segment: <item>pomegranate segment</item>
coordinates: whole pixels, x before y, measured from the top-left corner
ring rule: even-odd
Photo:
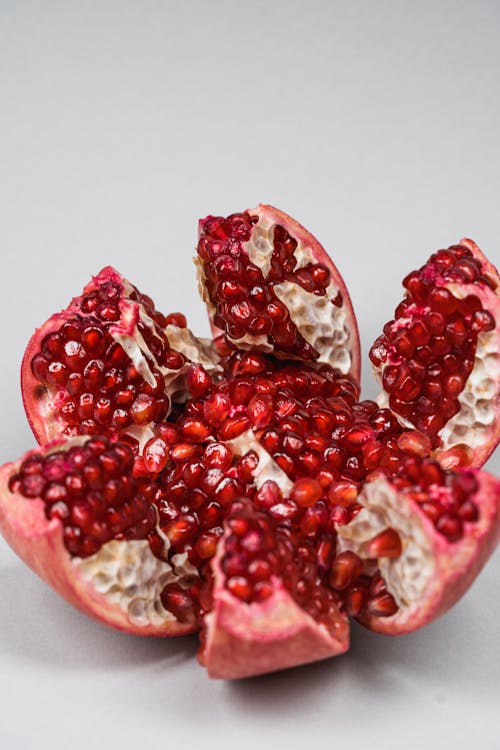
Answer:
[[[440,458],[447,466],[482,465],[494,449],[500,438],[500,279],[496,270],[471,240],[463,239],[460,244],[434,253],[422,268],[409,274],[404,281],[406,296],[395,311],[395,318],[384,326],[384,332],[372,346],[370,357],[383,388],[381,403],[388,405],[404,424],[414,426],[430,439]]]
[[[196,263],[198,268],[200,292],[207,306],[215,337],[223,335],[230,347],[271,353],[280,358],[325,362],[359,380],[360,372],[359,339],[355,317],[347,290],[339,273],[326,252],[313,236],[288,215],[270,206],[260,205],[254,209],[231,215],[227,218],[210,216],[200,221]]]
[[[198,627],[193,619],[180,622],[162,606],[161,592],[171,581],[185,589],[191,584],[192,572],[184,559],[163,560],[154,555],[148,539],[157,522],[155,505],[156,485],[152,479],[133,479],[130,473],[134,456],[129,446],[119,442],[113,444],[103,437],[73,438],[27,454],[18,462],[5,465],[0,471],[0,530],[14,551],[42,578],[72,604],[90,616],[118,629],[142,635],[174,635],[191,632]]]
[[[310,541],[298,539],[289,528],[277,526],[266,514],[257,511],[248,499],[233,504],[217,554],[212,562],[213,580],[209,609],[205,614],[199,658],[212,678],[237,679],[270,672],[326,658],[345,652],[349,645],[349,622],[340,607],[341,597],[323,582],[316,549]]]
[[[25,409],[34,433],[41,445],[58,438],[84,434],[106,434],[112,437],[127,434],[131,441],[140,442],[153,425],[166,418],[171,409],[171,402],[186,400],[185,373],[190,361],[199,362],[209,370],[217,369],[217,358],[211,345],[194,337],[185,326],[185,317],[177,313],[166,317],[156,310],[152,300],[140,292],[111,267],[102,270],[85,288],[81,296],[73,299],[66,310],[51,317],[31,338],[24,357],[21,376]]]
[[[395,477],[377,475],[366,483],[358,499],[362,509],[350,524],[338,528],[339,548],[364,560],[364,574],[350,583],[351,591],[362,591],[359,596],[362,603],[354,614],[369,629],[386,634],[395,635],[411,632],[427,624],[445,612],[465,593],[495,548],[500,537],[500,481],[485,472],[469,469],[445,473],[435,461],[424,459],[416,462],[414,478],[403,466]],[[368,581],[365,574],[377,565],[377,571]],[[363,593],[371,598],[363,602]]]

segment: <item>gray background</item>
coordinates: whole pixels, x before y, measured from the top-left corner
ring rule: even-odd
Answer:
[[[25,421],[18,386],[18,369],[26,341],[36,325],[65,304],[102,265],[112,263],[167,310],[183,309],[197,332],[209,332],[196,292],[191,258],[198,217],[272,202],[298,218],[331,250],[349,286],[362,330],[365,396],[376,395],[365,352],[400,298],[400,279],[434,249],[471,235],[498,264],[500,176],[500,3],[483,1],[459,2],[235,2],[33,2],[0,0],[0,226],[2,339],[0,448],[2,460],[14,458],[34,443]],[[500,557],[496,554],[474,587],[452,612],[425,630],[401,639],[387,639],[354,627],[351,653],[335,660],[237,684],[210,682],[194,660],[196,640],[142,640],[112,632],[79,615],[34,577],[0,539],[0,745],[7,750],[25,748],[241,747],[438,748],[500,747],[499,685]],[[498,458],[489,467],[499,472]]]

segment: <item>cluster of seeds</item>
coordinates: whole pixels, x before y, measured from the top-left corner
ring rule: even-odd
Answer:
[[[323,533],[315,541],[304,537],[299,526],[286,526],[277,522],[264,513],[258,511],[248,499],[234,504],[227,522],[228,531],[221,563],[227,589],[237,598],[248,603],[264,601],[272,596],[282,585],[301,607],[317,621],[328,627],[332,626],[339,611],[354,617],[366,614],[381,617],[392,616],[397,610],[397,604],[387,589],[379,570],[372,565],[370,575],[366,574],[363,560],[353,552],[336,553],[335,533]],[[401,543],[396,532],[389,530],[372,541],[380,556],[397,557],[401,551]]]
[[[149,297],[142,295],[135,289],[126,297],[122,284],[105,278],[101,281],[98,276],[95,280],[96,288],[86,294],[60,316],[60,321],[41,341],[40,352],[33,357],[31,364],[32,373],[40,385],[40,395],[44,395],[47,390],[52,394],[57,394],[57,412],[66,436],[120,431],[132,425],[142,425],[164,419],[169,411],[169,400],[165,392],[165,377],[149,358],[149,365],[155,383],[147,383],[119,342],[114,339],[111,330],[119,329],[123,304],[127,306],[128,316],[137,315],[140,308],[153,324],[147,326],[141,319],[137,319],[137,329],[159,366],[177,371],[185,362],[183,355],[171,348],[162,329],[170,320],[157,311]]]
[[[227,522],[228,531],[221,566],[225,576],[227,589],[236,597],[245,602],[262,602],[270,598],[277,589],[276,583],[278,579],[288,592],[302,608],[318,621],[329,627],[334,621],[341,603],[341,597],[325,583],[314,544],[307,540],[298,538],[292,529],[276,524],[262,512],[258,512],[250,501],[244,500],[234,504]]]
[[[312,294],[324,295],[330,281],[330,271],[323,264],[310,262],[298,269],[297,242],[280,224],[274,227],[272,252],[267,275],[263,275],[262,269],[252,262],[244,245],[250,240],[258,218],[247,213],[239,213],[226,217],[210,217],[203,222],[198,248],[198,254],[203,264],[208,294],[216,309],[214,323],[232,339],[240,339],[247,334],[255,336],[266,336],[275,349],[293,354],[305,360],[316,359],[317,353],[300,334],[291,319],[286,305],[281,302],[274,291],[274,286],[285,281],[293,282]],[[334,304],[342,305],[340,294]]]
[[[252,479],[253,463],[249,464],[246,458],[236,458],[228,447],[221,443],[210,442],[205,445],[176,443],[169,448],[169,465],[158,478],[158,490],[156,500],[159,530],[150,534],[150,545],[156,555],[170,560],[175,554],[186,553],[191,563],[198,568],[215,554],[218,541],[223,532],[223,523],[230,507],[235,500],[246,493],[246,486]],[[165,537],[170,545],[165,550]]]
[[[395,487],[417,502],[433,523],[436,529],[451,542],[459,541],[463,536],[465,523],[476,523],[479,518],[479,512],[473,498],[479,488],[477,480],[472,472],[464,471],[457,473],[446,471],[435,461],[429,458],[420,458],[413,456],[405,456],[392,480]]]
[[[9,489],[29,499],[39,498],[44,502],[46,518],[59,520],[63,527],[64,544],[72,556],[87,557],[97,552],[101,546],[112,539],[145,539],[157,521],[154,506],[156,487],[155,482],[146,478],[133,478],[132,473],[134,458],[131,448],[122,442],[112,443],[104,437],[94,437],[79,445],[75,445],[45,455],[34,453],[23,461],[19,469],[10,479]]]
[[[377,339],[370,352],[370,357],[376,368],[383,368],[382,381],[385,390],[389,395],[389,404],[392,410],[409,420],[422,432],[435,441],[440,429],[461,409],[458,399],[473,368],[478,335],[494,329],[495,321],[490,312],[484,309],[481,300],[474,293],[474,286],[494,289],[494,282],[482,272],[481,264],[465,246],[457,245],[436,252],[422,268],[409,274],[403,282],[408,294],[395,311],[395,319],[384,326],[384,334]],[[454,283],[470,285],[470,293],[462,299],[457,298],[445,285]]]
[[[262,354],[238,352],[225,359],[224,364],[227,377],[214,386],[207,383],[204,393],[189,401],[179,425],[187,440],[204,439],[211,434],[220,440],[233,440],[251,428],[279,466],[293,479],[303,476],[316,476],[326,462],[335,430],[342,428],[345,447],[341,453],[347,463],[350,444],[355,436],[347,435],[348,429],[354,422],[352,410],[359,394],[358,386],[353,379],[326,365],[312,368],[302,364],[278,362]]]

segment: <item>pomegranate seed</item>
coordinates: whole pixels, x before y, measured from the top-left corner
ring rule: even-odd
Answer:
[[[463,524],[461,519],[451,512],[447,512],[440,516],[436,523],[436,529],[448,539],[448,541],[453,542],[459,541],[463,535]]]
[[[388,528],[373,537],[365,546],[365,549],[367,557],[374,558],[384,557],[387,558],[397,558],[401,555],[402,549],[402,543],[399,535],[393,528]]]
[[[398,610],[398,606],[395,600],[391,594],[386,592],[373,597],[368,600],[366,607],[366,613],[371,616],[376,617],[388,617],[394,615]]]
[[[360,558],[354,552],[346,551],[339,554],[335,559],[332,564],[330,575],[330,583],[333,588],[340,591],[346,589],[354,580],[360,576],[363,570],[363,564]]]
[[[291,499],[300,507],[304,508],[308,508],[316,503],[322,495],[322,490],[320,485],[315,479],[309,478],[302,478],[295,481],[290,494]]]
[[[226,585],[232,595],[246,602],[250,601],[252,594],[252,587],[246,578],[242,576],[233,576],[227,580]]]

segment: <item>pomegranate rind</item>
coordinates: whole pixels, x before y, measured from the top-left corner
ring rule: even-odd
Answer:
[[[96,590],[91,581],[85,577],[64,547],[61,522],[57,519],[47,520],[42,499],[27,499],[19,494],[11,492],[8,486],[10,477],[17,472],[23,460],[40,451],[36,450],[27,453],[21,460],[5,464],[0,470],[0,532],[14,552],[43,580],[72,605],[88,616],[112,628],[135,635],[152,636],[175,636],[193,632],[199,628],[189,624],[181,624],[167,617],[161,624],[140,622],[131,619],[124,609]],[[62,444],[52,443],[52,448]]]
[[[310,663],[344,653],[349,649],[349,624],[345,615],[339,612],[336,620],[331,622],[332,633],[299,607],[277,578],[273,579],[274,589],[273,594],[263,602],[246,603],[233,596],[225,587],[225,577],[220,565],[224,550],[225,534],[219,543],[217,552],[211,563],[214,577],[212,610],[204,617],[203,646],[199,654],[200,663],[206,667],[209,677],[216,679],[241,679]]]
[[[361,365],[359,332],[351,300],[344,281],[339,271],[326,251],[313,235],[294,219],[284,212],[270,205],[260,204],[256,208],[247,210],[248,215],[258,217],[259,221],[271,226],[279,224],[308,251],[312,259],[328,268],[331,275],[331,282],[342,295],[343,301],[342,307],[345,312],[345,327],[348,333],[347,348],[348,346],[349,363],[347,367],[340,367],[334,358],[335,342],[332,337],[324,346],[326,353],[323,357],[319,352],[319,360],[340,368],[345,374],[349,372],[356,380],[360,381],[360,369]],[[283,352],[273,349],[266,336],[256,336],[248,335],[241,339],[233,339],[214,324],[215,305],[209,298],[204,285],[204,274],[201,262],[195,258],[199,273],[199,286],[202,299],[206,303],[213,339],[224,354],[224,340],[226,339],[237,348],[247,349],[271,353],[278,357],[293,358],[290,352]],[[298,317],[293,320],[299,332],[308,340],[308,336],[317,335],[320,327],[316,320],[310,319],[311,310],[297,311]],[[294,285],[284,281],[284,297],[279,299],[285,304],[294,302],[295,294],[286,290]],[[206,218],[199,221],[199,230],[200,236]],[[308,295],[314,300],[315,295]],[[290,294],[288,301],[285,297]],[[314,342],[309,342],[314,347]]]
[[[457,298],[463,298],[470,294],[479,298],[484,309],[489,311],[496,321],[495,329],[487,332],[479,332],[478,338],[474,366],[458,399],[461,406],[460,411],[448,421],[438,434],[440,445],[436,447],[435,458],[449,468],[459,465],[480,468],[487,461],[500,441],[500,277],[497,270],[475,243],[470,239],[464,238],[458,243],[468,248],[481,263],[483,274],[491,279],[497,290],[471,283],[459,283],[437,280],[437,286],[445,287]],[[390,358],[381,366],[372,366],[375,376],[381,384],[385,368],[392,363]],[[387,394],[384,389],[377,399],[379,405],[390,407]],[[405,418],[395,414],[404,427],[413,427],[412,423]],[[398,362],[402,359],[399,355]]]
[[[450,542],[440,534],[418,504],[401,492],[397,493],[398,513],[425,537],[427,546],[426,555],[430,561],[425,588],[418,599],[410,603],[403,602],[402,598],[388,582],[397,560],[381,559],[377,561],[390,593],[394,596],[399,605],[399,611],[391,617],[362,616],[359,621],[369,629],[387,635],[400,635],[412,632],[430,623],[445,613],[460,599],[471,585],[495,549],[500,539],[500,481],[485,471],[473,471],[480,486],[473,499],[479,511],[479,519],[476,523],[464,522],[464,535],[459,542]],[[351,525],[338,531],[343,536],[352,534],[352,528],[364,518],[361,512]],[[395,492],[388,480],[378,478],[375,482],[384,483],[386,492]],[[402,576],[396,588],[404,592],[405,580]],[[393,519],[393,526],[400,534],[404,543],[404,534]],[[367,502],[362,493],[358,500],[362,505]]]

